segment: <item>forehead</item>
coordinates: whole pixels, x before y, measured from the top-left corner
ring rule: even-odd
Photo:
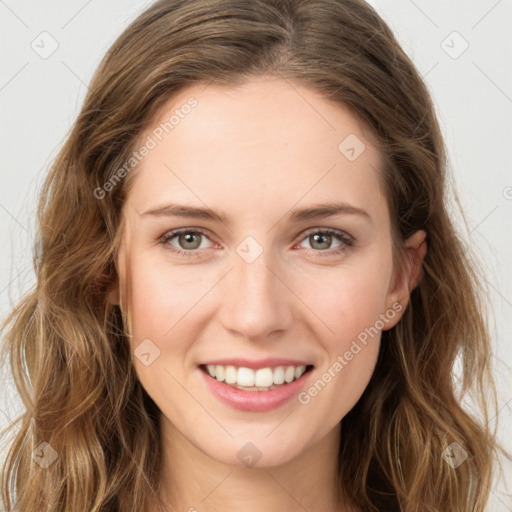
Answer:
[[[236,87],[198,84],[188,87],[172,97],[159,111],[156,117],[139,138],[139,145],[150,141],[151,148],[131,175],[133,188],[129,195],[140,207],[168,199],[196,204],[203,203],[237,207],[247,212],[250,208],[259,210],[273,206],[290,207],[296,202],[345,201],[357,204],[373,202],[375,213],[379,215],[377,202],[383,199],[378,173],[381,165],[381,158],[367,131],[348,109],[328,101],[317,92],[295,83],[271,77],[260,77]]]

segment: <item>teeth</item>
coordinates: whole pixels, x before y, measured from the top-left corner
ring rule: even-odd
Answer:
[[[259,369],[254,373],[255,377],[254,385],[258,387],[269,387],[274,384],[273,380],[273,370],[270,368],[262,368],[264,369]]]
[[[285,379],[285,372],[283,366],[278,366],[280,367],[275,368],[273,374],[273,380],[274,384],[279,385],[284,383]],[[294,367],[289,367],[292,368]]]
[[[228,384],[235,384],[237,381],[237,369],[233,366],[230,365],[225,367],[225,382]]]
[[[295,379],[301,378],[299,377],[304,373],[305,369],[305,366],[300,366],[296,368],[295,369],[294,375]]]
[[[236,387],[240,386],[244,389],[259,390],[265,390],[284,383],[290,383],[303,375],[306,369],[304,365],[296,366],[280,366],[273,368],[268,367],[255,370],[245,367],[237,367],[230,365],[226,366],[222,365],[207,365],[207,370],[210,376],[215,378],[220,382],[225,382]]]
[[[237,373],[237,379],[236,383],[241,386],[251,387],[255,385],[255,374],[254,370],[250,369],[251,368],[239,367]],[[218,375],[217,378],[219,380]]]
[[[216,365],[215,370],[215,374],[217,379],[222,382],[225,378],[225,370],[224,366],[220,365]]]
[[[289,366],[284,373],[284,378],[287,383],[289,383],[293,381],[295,376],[295,368],[291,366]]]

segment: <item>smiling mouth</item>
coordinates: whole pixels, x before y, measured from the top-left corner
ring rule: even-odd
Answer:
[[[285,386],[300,379],[311,371],[315,367],[313,365],[301,366],[278,366],[274,368],[261,368],[255,371],[250,368],[218,365],[214,366],[201,364],[198,368],[211,378],[229,386],[244,391],[268,391]]]

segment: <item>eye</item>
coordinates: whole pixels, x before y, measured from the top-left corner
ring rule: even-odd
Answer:
[[[196,250],[205,248],[202,243],[204,239],[208,239],[206,231],[199,228],[184,228],[171,231],[163,235],[159,242],[172,252],[180,256],[191,257],[196,257]],[[177,239],[178,246],[177,247],[170,242],[174,239]]]
[[[321,229],[316,227],[315,229],[308,231],[302,243],[308,241],[315,255],[326,256],[331,256],[340,254],[345,251],[349,247],[353,245],[354,241],[352,237],[341,231],[328,228]],[[340,243],[334,248],[332,248],[332,243],[337,240]]]

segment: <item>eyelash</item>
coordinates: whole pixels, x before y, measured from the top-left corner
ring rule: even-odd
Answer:
[[[340,246],[334,249],[320,250],[310,249],[307,251],[312,251],[322,257],[336,256],[342,253],[352,246],[355,241],[356,240],[343,232],[330,228],[314,228],[307,231],[300,240],[299,242],[303,242],[305,239],[314,234],[332,235],[343,243]],[[165,234],[160,238],[159,243],[163,245],[167,250],[171,251],[174,255],[190,258],[198,256],[198,250],[185,250],[173,248],[169,243],[170,240],[183,233],[188,233],[201,234],[208,238],[208,234],[207,231],[200,228],[180,228],[182,229],[173,230]]]

